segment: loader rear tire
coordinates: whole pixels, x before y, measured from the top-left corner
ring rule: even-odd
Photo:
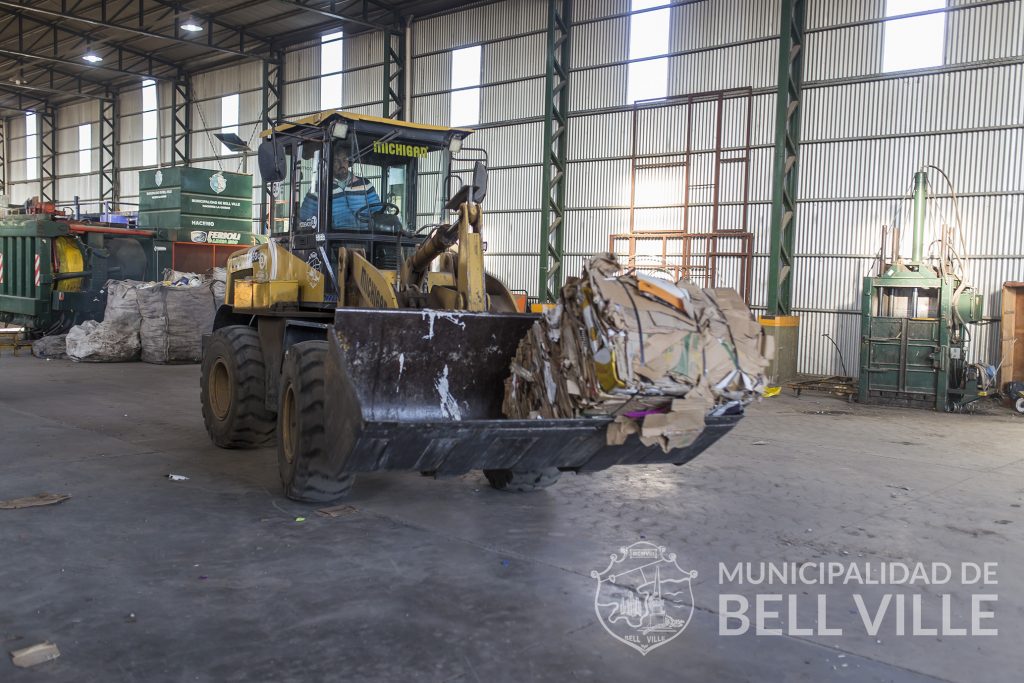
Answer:
[[[203,354],[201,378],[201,393],[202,411],[206,428],[214,444],[223,448],[239,449],[260,447],[268,444],[273,438],[276,422],[274,412],[265,407],[265,365],[257,331],[247,326],[236,325],[219,328],[211,336]]]
[[[529,492],[544,489],[557,482],[561,474],[559,469],[553,467],[537,470],[510,470],[506,469],[490,470],[484,470],[485,476],[493,488],[503,491],[516,492]]]
[[[296,344],[286,352],[282,370],[278,417],[278,460],[280,477],[286,494],[291,499],[303,502],[326,503],[334,501],[348,493],[354,480],[353,475],[343,475],[339,478],[322,470],[326,457],[325,412],[325,362],[327,351],[327,341],[308,341]]]

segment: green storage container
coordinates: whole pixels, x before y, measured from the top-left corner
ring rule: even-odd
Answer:
[[[252,216],[252,175],[185,167],[169,167],[143,171],[139,173],[140,198],[139,227],[165,230],[172,240],[229,244],[250,244],[254,226]]]

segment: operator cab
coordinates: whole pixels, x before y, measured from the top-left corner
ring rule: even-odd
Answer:
[[[395,270],[425,237],[424,228],[435,223],[442,203],[447,199],[444,180],[450,172],[452,153],[457,153],[470,130],[427,125],[331,110],[266,130],[259,154],[262,175],[270,184],[270,238],[286,244],[292,253],[333,275],[333,262],[340,247],[362,250],[369,261],[380,270]]]

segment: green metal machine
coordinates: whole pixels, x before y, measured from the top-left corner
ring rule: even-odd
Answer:
[[[138,227],[71,218],[51,204],[35,203],[20,213],[0,217],[0,322],[24,326],[30,335],[59,332],[85,320],[102,318],[106,301],[105,284],[108,279],[159,280],[167,267],[180,271],[203,272],[225,264],[231,252],[266,240],[253,232],[251,175],[187,167],[170,167],[139,171],[140,207]]]
[[[926,257],[924,242],[928,199],[926,171],[922,170],[914,175],[912,256],[905,262],[898,253],[899,231],[894,228],[891,258],[884,258],[886,237],[878,275],[864,278],[862,303],[859,401],[865,403],[951,410],[962,403],[968,391],[967,372],[968,323],[980,321],[982,314],[982,297],[962,279],[962,256],[954,248],[951,229],[943,228],[941,237],[929,246],[939,248],[934,256]]]
[[[171,266],[169,244],[155,231],[131,229],[123,225],[77,221],[49,211],[30,214],[14,214],[0,219],[0,322],[24,326],[34,335],[62,331],[84,320],[101,318],[106,300],[104,285],[108,279],[152,280],[157,278],[162,269]]]

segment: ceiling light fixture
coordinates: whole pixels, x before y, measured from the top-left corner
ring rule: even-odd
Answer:
[[[83,61],[84,60],[91,63],[95,63],[99,62],[103,60],[103,58],[91,51],[82,56]]]
[[[181,29],[185,31],[194,33],[196,32],[200,32],[204,29],[201,24],[197,19],[193,18],[189,18],[184,20],[180,26]]]

